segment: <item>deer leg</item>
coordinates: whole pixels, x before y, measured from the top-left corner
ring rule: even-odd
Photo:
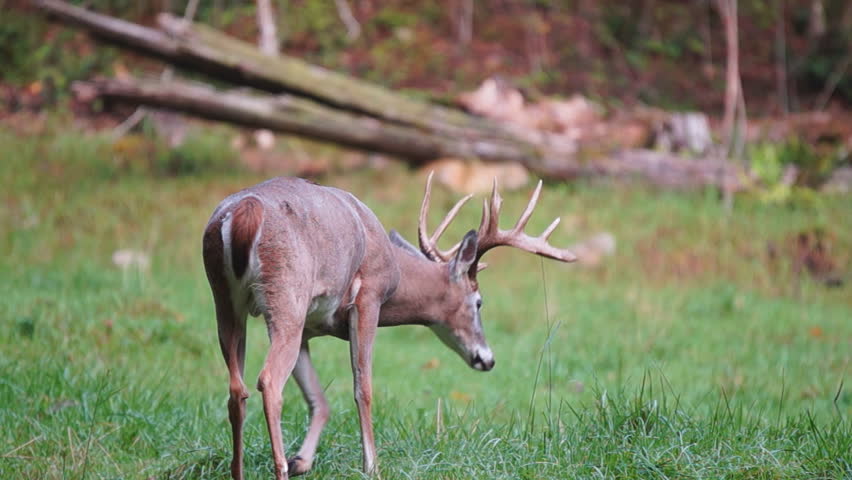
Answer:
[[[361,301],[356,302],[356,307],[351,310],[349,319],[351,364],[353,373],[354,389],[354,395],[358,410],[363,452],[363,468],[365,473],[377,476],[378,472],[376,466],[376,451],[372,426],[371,410],[372,394],[372,353],[374,340],[378,323],[379,303],[375,301]]]
[[[259,376],[257,387],[262,394],[263,406],[271,443],[276,479],[285,480],[288,476],[288,467],[284,453],[280,420],[282,404],[282,394],[283,388],[295,365],[298,355],[305,315],[304,310],[300,310],[298,315],[289,314],[285,317],[273,315],[267,318],[267,322],[271,344],[264,366]]]
[[[243,480],[243,453],[242,430],[246,412],[246,401],[248,393],[243,380],[246,336],[245,328],[246,312],[235,313],[230,302],[219,302],[222,304],[217,306],[217,318],[220,346],[224,359],[229,371],[230,383],[229,388],[230,394],[228,402],[229,419],[232,429],[233,454],[231,465],[231,474],[234,480]]]
[[[289,460],[288,469],[291,476],[301,475],[311,469],[319,438],[322,431],[327,422],[329,415],[329,408],[323,390],[311,361],[308,343],[303,341],[293,373],[310,411],[310,424],[304,440],[296,456]]]

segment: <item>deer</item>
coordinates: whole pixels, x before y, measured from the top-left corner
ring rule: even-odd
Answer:
[[[247,315],[264,317],[270,345],[257,381],[269,434],[276,480],[307,473],[312,467],[319,438],[329,416],[329,406],[311,360],[309,341],[316,336],[333,336],[349,342],[354,395],[359,419],[363,469],[366,474],[378,476],[376,449],[372,425],[372,353],[377,327],[416,325],[429,327],[439,339],[474,369],[487,372],[495,366],[495,358],[484,336],[480,313],[482,302],[476,275],[486,266],[479,258],[494,247],[509,246],[558,261],[573,262],[577,257],[567,249],[556,248],[547,241],[561,220],[557,218],[536,238],[523,231],[537,204],[542,185],[540,180],[516,225],[507,231],[498,227],[502,201],[494,181],[490,199],[485,198],[479,230],[470,230],[450,250],[440,250],[437,242],[472,194],[459,200],[430,236],[427,229],[433,174],[428,175],[418,225],[419,249],[394,230],[386,231],[374,213],[351,193],[298,178],[277,177],[228,196],[216,207],[203,233],[203,262],[214,300],[220,348],[229,373],[228,415],[232,430],[233,455],[230,467],[233,480],[243,480],[243,430],[248,394],[244,378]],[[280,422],[283,386],[291,375],[295,378],[309,409],[309,422],[303,442],[296,455],[286,460]]]

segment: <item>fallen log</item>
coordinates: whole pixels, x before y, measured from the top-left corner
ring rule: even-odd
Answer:
[[[518,156],[517,161],[528,166],[526,160],[532,157],[514,151],[501,151],[502,145],[463,139],[452,139],[385,122],[369,117],[336,110],[314,102],[289,95],[276,96],[239,91],[220,91],[206,85],[180,81],[98,79],[94,81],[75,83],[75,90],[88,96],[95,95],[110,99],[180,111],[202,117],[255,128],[266,128],[350,147],[400,156],[416,164],[440,157]],[[685,188],[715,185],[738,190],[744,187],[743,178],[723,162],[713,159],[688,160],[672,155],[646,150],[630,150],[590,161],[578,161],[576,156],[548,157],[544,174],[550,179],[567,179],[602,176],[620,178],[644,177],[656,184],[668,187]]]
[[[99,38],[163,60],[179,67],[208,74],[218,79],[249,86],[270,93],[254,94],[243,91],[223,91],[184,82],[161,83],[146,81],[101,81],[91,84],[100,96],[181,111],[208,118],[299,135],[352,147],[392,154],[418,162],[437,157],[479,158],[488,161],[517,162],[543,178],[564,179],[592,176],[639,177],[656,184],[682,188],[710,186],[736,190],[744,188],[746,177],[740,169],[715,157],[691,160],[668,154],[641,150],[591,156],[579,151],[576,142],[562,135],[528,130],[511,124],[500,124],[456,110],[409,98],[374,85],[314,66],[294,58],[265,56],[253,46],[209,29],[164,15],[158,20],[162,31],[88,11],[59,0],[35,0],[34,4],[50,16],[87,29]]]
[[[507,140],[516,140],[515,136],[502,125],[483,118],[398,94],[376,85],[317,66],[287,55],[270,56],[263,53],[254,45],[226,35],[211,28],[165,13],[158,15],[157,22],[161,30],[151,28],[80,8],[59,0],[37,0],[33,3],[47,14],[64,22],[79,26],[108,41],[142,53],[155,56],[178,67],[201,71],[238,85],[251,87],[272,93],[293,93],[339,109],[355,112],[422,129],[429,132],[441,132],[455,136],[485,136]]]
[[[391,154],[418,162],[448,156],[467,158],[482,156],[516,157],[519,161],[524,154],[484,140],[472,141],[439,136],[408,127],[385,122],[371,117],[333,109],[309,100],[289,95],[274,95],[253,93],[242,90],[221,91],[203,84],[181,81],[96,79],[88,82],[75,82],[74,91],[82,97],[99,96],[105,98],[184,112],[205,118],[256,128],[266,128],[284,133],[299,135],[348,147]]]

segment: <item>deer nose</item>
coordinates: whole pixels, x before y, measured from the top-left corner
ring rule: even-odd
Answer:
[[[490,371],[495,366],[495,361],[492,353],[490,349],[481,349],[477,350],[472,359],[471,366],[477,370],[484,371]]]

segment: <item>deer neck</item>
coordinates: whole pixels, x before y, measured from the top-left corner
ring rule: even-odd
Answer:
[[[422,257],[417,257],[393,245],[394,254],[401,273],[399,284],[394,294],[382,305],[379,321],[379,327],[405,325],[430,325],[442,319],[434,312],[445,294],[447,279],[446,267]]]

